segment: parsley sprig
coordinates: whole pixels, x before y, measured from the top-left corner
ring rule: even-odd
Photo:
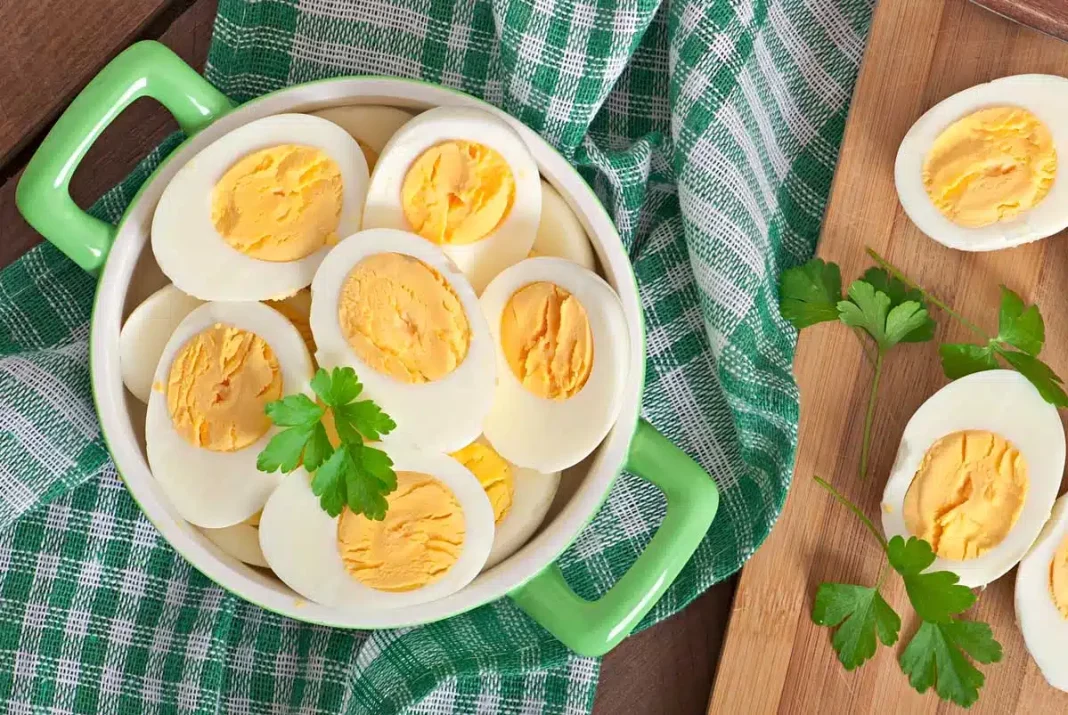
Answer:
[[[853,329],[873,369],[871,389],[864,420],[859,471],[861,478],[867,474],[872,429],[879,384],[886,353],[899,343],[924,342],[933,339],[936,326],[928,311],[929,304],[959,322],[979,338],[979,343],[945,343],[938,347],[946,377],[955,379],[972,373],[1006,366],[1019,372],[1033,384],[1045,400],[1058,407],[1068,407],[1068,399],[1061,378],[1037,357],[1045,342],[1044,322],[1037,305],[1026,305],[1020,296],[1002,285],[998,334],[992,336],[940,299],[924,289],[870,247],[867,254],[879,265],[868,269],[842,296],[841,274],[838,265],[816,258],[803,265],[784,271],[780,280],[780,312],[799,330],[819,323],[838,321]]]
[[[899,664],[913,688],[922,694],[933,686],[940,698],[968,708],[976,702],[985,677],[971,661],[986,664],[1000,662],[1002,649],[988,624],[955,618],[975,604],[976,596],[970,589],[959,584],[956,574],[946,571],[926,572],[936,558],[929,543],[913,536],[906,541],[898,535],[887,541],[859,508],[823,479],[814,476],[815,481],[854,513],[878,541],[886,557],[880,577],[874,587],[837,583],[819,584],[811,616],[816,625],[837,628],[831,643],[846,670],[853,670],[874,656],[879,642],[888,647],[897,644],[902,620],[881,594],[887,575],[886,564],[901,576],[911,605],[922,623],[899,657]]]
[[[309,383],[322,404],[318,404],[302,392],[267,404],[266,413],[275,425],[285,428],[272,437],[257,459],[257,469],[267,472],[281,471],[287,473],[302,465],[313,476],[310,487],[329,516],[338,516],[345,507],[372,520],[383,520],[387,510],[386,496],[396,488],[396,475],[392,469],[393,463],[385,452],[366,445],[365,441],[376,441],[396,428],[396,423],[371,400],[357,400],[363,388],[352,368],[344,367],[328,372],[320,367]],[[329,410],[340,442],[336,447],[331,444],[324,422]]]

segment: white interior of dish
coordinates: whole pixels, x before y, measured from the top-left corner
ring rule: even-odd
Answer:
[[[644,344],[640,308],[631,266],[611,221],[588,186],[560,155],[528,128],[470,97],[423,83],[381,78],[357,78],[310,83],[263,97],[223,117],[178,149],[139,195],[123,223],[100,281],[92,328],[92,377],[101,423],[111,451],[129,489],[153,523],[179,553],[210,578],[249,601],[300,620],[350,628],[387,628],[432,621],[460,613],[501,597],[528,580],[559,556],[594,514],[623,465],[638,416],[644,369]],[[156,203],[169,178],[205,145],[247,121],[282,112],[303,112],[351,104],[381,104],[419,110],[445,104],[481,106],[497,113],[518,129],[533,152],[542,176],[558,189],[582,222],[594,245],[603,274],[621,296],[631,336],[630,375],[619,421],[596,452],[581,464],[566,471],[556,498],[542,527],[524,547],[455,594],[430,604],[396,610],[333,609],[304,601],[268,571],[250,567],[226,555],[175,512],[150,473],[144,453],[144,405],[123,389],[117,356],[119,329],[127,314],[147,296],[166,282],[148,248],[149,227]]]

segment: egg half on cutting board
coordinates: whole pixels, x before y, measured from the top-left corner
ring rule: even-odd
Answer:
[[[895,183],[901,204],[909,218],[929,237],[949,247],[967,251],[988,251],[1012,247],[1053,235],[1068,227],[1068,184],[1060,164],[1068,155],[1068,78],[1035,74],[1006,77],[964,90],[935,105],[916,122],[902,140],[895,162]]]
[[[399,129],[382,151],[370,180],[363,220],[364,229],[389,228],[412,232],[440,247],[462,271],[479,294],[501,270],[527,257],[536,238],[542,202],[540,175],[533,156],[520,135],[502,119],[480,109],[447,106],[426,110]]]
[[[162,194],[152,219],[151,248],[161,270],[181,291],[203,300],[234,301],[282,299],[309,285],[320,262],[333,245],[359,229],[368,180],[367,163],[357,141],[338,125],[322,118],[299,114],[282,114],[256,120],[227,133],[200,151],[177,172]]]
[[[1015,595],[1016,617],[1028,649],[1047,681],[1055,688],[1068,692],[1068,494],[1058,500],[1050,518],[1031,550],[1020,564],[1017,575]]]
[[[264,413],[266,404],[289,394],[303,393],[313,398],[309,385],[313,371],[311,358],[297,329],[277,311],[259,302],[211,302],[196,308],[180,323],[168,341],[159,361],[146,415],[146,447],[150,470],[181,517],[198,527],[221,528],[240,523],[260,511],[280,480],[280,475],[257,470],[257,456],[279,430]]]
[[[937,557],[930,570],[955,572],[966,587],[982,587],[1005,574],[1024,557],[1049,517],[1061,483],[1065,461],[1065,436],[1057,409],[1042,398],[1032,384],[1014,370],[993,370],[965,376],[945,386],[922,404],[907,424],[883,497],[882,522],[886,538],[916,536],[929,541]]]
[[[413,606],[450,595],[468,584],[483,569],[494,538],[494,516],[490,500],[475,475],[450,456],[389,447],[388,453],[397,477],[397,488],[386,497],[388,506],[384,520],[376,522],[345,508],[338,517],[330,517],[311,490],[309,475],[301,468],[286,476],[267,502],[260,520],[260,546],[271,569],[287,585],[302,596],[323,605],[340,608],[385,609]]]

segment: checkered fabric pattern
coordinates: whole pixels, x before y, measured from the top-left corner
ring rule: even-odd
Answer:
[[[671,616],[709,586],[735,572],[763,541],[781,508],[790,479],[797,434],[798,394],[790,372],[795,334],[777,313],[777,273],[809,257],[814,247],[874,0],[221,0],[206,76],[236,101],[312,79],[362,73],[421,78],[481,96],[537,130],[579,168],[614,217],[637,274],[648,332],[645,416],[713,473],[723,494],[719,516],[697,554],[641,627]],[[189,567],[158,535],[124,490],[102,442],[89,391],[87,340],[93,281],[50,247],[42,245],[0,274],[0,698],[9,712],[146,713],[340,713],[585,713],[591,709],[599,662],[570,653],[505,599],[439,624],[397,631],[357,633],[304,625],[238,600]],[[587,598],[603,593],[643,550],[663,517],[663,498],[652,486],[626,474],[560,563],[570,583]],[[92,209],[95,214],[115,222],[147,173],[181,138],[173,138]]]

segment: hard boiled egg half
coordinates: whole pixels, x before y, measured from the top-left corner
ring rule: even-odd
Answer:
[[[373,170],[385,146],[399,128],[413,118],[414,114],[408,111],[394,107],[375,105],[349,105],[316,111],[312,115],[328,120],[342,127],[358,142],[367,162],[369,170]]]
[[[541,204],[541,184],[537,165],[522,138],[506,122],[480,109],[453,107],[440,107],[425,111],[400,128],[383,150],[370,181],[363,221],[364,228],[393,228],[412,232],[441,247],[480,292],[500,271],[526,257],[533,246],[538,228]]]
[[[368,179],[367,163],[357,142],[344,129],[324,119],[302,114],[281,114],[253,121],[215,140],[184,165],[166,187],[157,206],[151,228],[151,247],[162,272],[183,292],[204,300],[231,301],[282,299],[309,285],[317,268],[330,247],[359,228]]]
[[[1017,575],[1015,597],[1016,617],[1028,649],[1047,681],[1055,688],[1068,692],[1068,494],[1059,499],[1048,522],[1031,550],[1020,564]]]
[[[497,385],[492,406],[484,422],[484,436],[497,452],[509,462],[544,473],[560,472],[587,457],[601,442],[617,419],[628,374],[629,334],[621,302],[613,289],[601,277],[569,260],[541,257],[524,260],[499,273],[480,298],[497,354]]]
[[[328,516],[311,490],[308,474],[300,468],[286,476],[267,502],[260,521],[260,544],[269,566],[282,581],[304,597],[328,607],[385,609],[412,606],[444,597],[464,587],[480,572],[489,554],[494,532],[493,508],[481,485],[471,472],[449,456],[412,450],[388,449],[397,477],[397,489],[387,496],[388,508],[384,521],[374,521],[345,509],[339,517]]]
[[[493,398],[496,371],[490,330],[471,285],[440,248],[412,234],[390,229],[363,230],[335,247],[321,265],[313,280],[310,322],[317,347],[316,359],[321,368],[352,367],[364,386],[363,396],[374,401],[396,422],[396,428],[386,439],[390,442],[441,452],[457,451],[477,438]]]
[[[895,163],[895,182],[901,203],[909,218],[927,235],[948,247],[969,251],[987,251],[1011,247],[1049,236],[1068,227],[1068,183],[1061,175],[1060,161],[1068,155],[1068,79],[1038,74],[1006,77],[966,89],[936,104],[917,121],[902,140]]]
[[[553,501],[560,483],[560,473],[543,474],[536,471],[511,464],[497,453],[485,438],[480,439],[451,455],[473,473],[485,490],[493,508],[496,529],[492,547],[484,568],[490,568],[511,555],[526,543],[542,523]]]
[[[1045,401],[1028,381],[1015,371],[992,370],[957,379],[934,394],[917,410],[905,428],[898,454],[884,493],[882,521],[886,538],[918,536],[929,542],[938,557],[930,570],[946,570],[956,573],[965,587],[982,587],[1011,570],[1026,553],[1047,521],[1057,495],[1065,464],[1065,434],[1056,408]]]
[[[591,271],[596,269],[596,257],[588,236],[578,217],[560,193],[546,181],[542,180],[542,203],[540,220],[536,238],[530,253],[531,257],[546,256],[563,258],[576,263]]]
[[[202,528],[201,532],[224,553],[246,564],[267,568],[268,564],[262,552],[259,542],[259,525],[260,513],[258,512],[251,517],[240,523],[231,526],[216,529]]]
[[[311,396],[309,384],[313,371],[311,359],[297,329],[277,311],[257,302],[212,303],[196,308],[178,326],[166,344],[159,362],[146,416],[146,448],[151,471],[180,515],[197,527],[220,528],[243,522],[261,509],[281,477],[257,470],[257,456],[277,430],[265,413],[265,405],[286,395],[302,392]]]

